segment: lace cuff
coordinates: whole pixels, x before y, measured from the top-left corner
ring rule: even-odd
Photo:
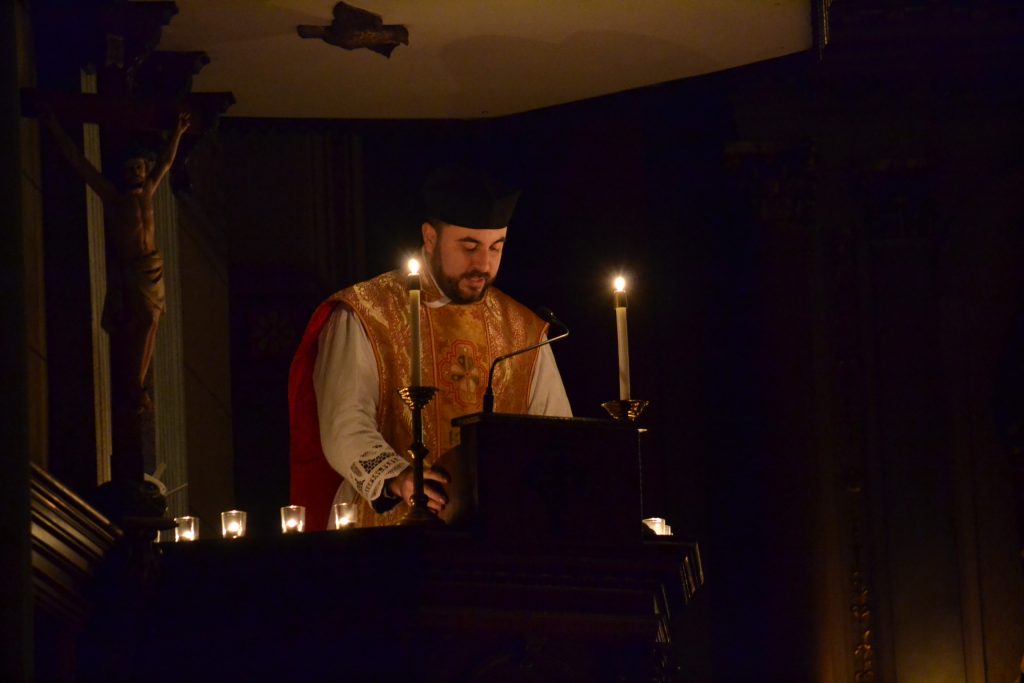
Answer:
[[[373,450],[366,452],[351,465],[348,480],[357,491],[366,499],[371,502],[375,500],[381,495],[384,482],[388,479],[398,475],[410,465],[406,460],[392,451],[386,451],[383,446],[379,446]]]

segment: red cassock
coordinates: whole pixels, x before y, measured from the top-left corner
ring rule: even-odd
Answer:
[[[338,302],[331,300],[320,305],[311,317],[290,367],[288,389],[290,433],[290,502],[306,507],[306,528],[310,531],[325,530],[335,493],[342,482],[342,476],[332,468],[325,457],[321,446],[316,396],[313,384],[313,371],[317,358],[319,336]]]

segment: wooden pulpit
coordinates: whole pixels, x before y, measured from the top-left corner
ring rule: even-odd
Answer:
[[[452,527],[469,529],[490,546],[516,547],[535,546],[607,547],[640,543],[642,532],[641,464],[639,434],[634,425],[606,420],[478,413],[454,420],[461,433],[460,448],[439,463],[453,475],[449,491],[451,502],[445,516]]]

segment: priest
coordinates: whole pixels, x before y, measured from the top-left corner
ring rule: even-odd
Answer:
[[[292,363],[289,380],[291,443],[291,503],[306,506],[308,529],[325,529],[332,502],[359,502],[361,507],[360,526],[397,524],[412,503],[413,479],[408,449],[413,440],[410,412],[399,396],[398,389],[411,384],[411,334],[409,297],[403,274],[393,270],[335,293],[314,312]],[[424,475],[428,509],[443,516],[448,502],[449,473],[442,465],[456,453],[460,436],[451,419],[481,411],[491,360],[544,340],[548,326],[530,310],[493,286],[505,251],[508,227],[519,193],[480,171],[452,164],[432,172],[422,187],[426,220],[421,224],[423,273],[421,314],[421,384],[439,389],[423,412],[424,443],[429,451]],[[571,410],[550,346],[545,346],[500,363],[494,375],[495,411],[569,417]]]

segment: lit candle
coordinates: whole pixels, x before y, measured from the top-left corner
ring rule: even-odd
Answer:
[[[222,536],[226,538],[237,538],[244,537],[246,532],[246,511],[231,510],[221,513],[222,529]]]
[[[417,259],[409,259],[408,264],[408,274],[407,279],[409,295],[410,313],[411,339],[411,386],[419,386],[421,382],[421,343],[420,320],[420,302],[421,288],[419,272],[420,265]]]
[[[304,531],[305,516],[305,507],[296,505],[282,506],[280,510],[282,532],[286,534],[301,533]]]
[[[174,520],[177,525],[175,529],[175,542],[189,542],[198,539],[198,518],[191,516],[174,517]]]
[[[614,279],[615,297],[614,301],[615,309],[618,352],[619,400],[630,400],[630,379],[627,320],[627,299],[625,290],[626,282],[624,278],[620,276]]]
[[[339,530],[357,526],[359,513],[358,507],[356,503],[350,503],[344,502],[334,504],[332,508],[334,528]]]
[[[666,522],[664,518],[653,517],[644,519],[641,521],[657,535],[670,535],[666,533]]]

